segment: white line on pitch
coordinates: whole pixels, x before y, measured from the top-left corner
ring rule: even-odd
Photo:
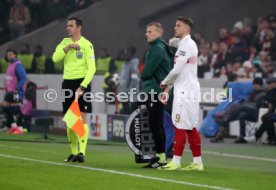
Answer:
[[[276,159],[265,157],[252,156],[246,155],[242,155],[226,153],[217,152],[209,151],[202,151],[203,154],[206,155],[218,156],[225,157],[235,158],[242,159],[254,160],[261,161],[276,162]],[[39,150],[32,148],[24,148],[16,146],[2,145],[0,145],[0,147],[8,147],[16,149],[21,148],[19,149],[34,151],[48,153],[52,153],[52,152],[45,150]],[[185,152],[192,152],[189,150],[185,150]]]
[[[63,163],[49,161],[33,159],[32,158],[20,157],[4,154],[0,154],[0,157],[2,157],[20,160],[30,161],[35,162],[52,165],[62,166],[69,167],[78,168],[95,171],[99,171],[101,172],[114,174],[123,175],[139,178],[152,180],[157,181],[167,182],[172,183],[186,185],[190,186],[206,188],[210,189],[223,190],[233,190],[233,189],[217,186],[213,186],[205,184],[198,184],[189,182],[174,180],[149,176],[138,174],[124,172],[113,170],[112,170],[97,168],[90,167],[78,165],[71,165]]]
[[[203,154],[210,155],[218,156],[227,157],[238,158],[243,159],[256,160],[261,161],[265,161],[276,162],[276,159],[264,157],[258,157],[254,156],[242,155],[235,154],[223,153],[208,151],[203,151]]]

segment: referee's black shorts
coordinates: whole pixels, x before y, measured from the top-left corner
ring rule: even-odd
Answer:
[[[63,94],[66,96],[62,98],[64,99],[63,103],[63,113],[66,113],[73,101],[74,101],[76,93],[75,93],[78,87],[80,87],[80,85],[83,80],[84,79],[76,79],[70,80],[64,79],[62,85]],[[90,113],[92,112],[92,104],[91,100],[85,101],[82,95],[78,100],[79,105],[80,109],[81,112]],[[89,84],[85,90],[84,93],[91,93],[91,85]],[[70,91],[74,94],[70,97],[69,97],[70,94],[69,90]],[[67,97],[68,97],[70,98],[64,98]]]

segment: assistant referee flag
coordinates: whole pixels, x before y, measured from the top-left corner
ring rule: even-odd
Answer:
[[[85,133],[85,132],[81,116],[79,105],[77,101],[75,99],[65,114],[63,118],[63,121],[66,123],[67,127],[74,131],[79,137],[82,137]]]

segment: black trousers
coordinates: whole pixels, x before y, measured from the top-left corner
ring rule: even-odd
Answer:
[[[152,101],[149,94],[148,98],[149,97],[146,103],[146,106],[149,112],[149,126],[151,131],[153,135],[153,138],[155,143],[155,147],[156,153],[165,153],[165,148],[166,138],[165,131],[163,125],[163,118],[164,106],[158,99],[158,95],[155,95],[154,98],[155,101]]]
[[[20,107],[18,106],[5,106],[7,107],[3,107],[3,112],[5,113],[6,123],[8,128],[10,128],[12,123],[14,123],[15,122],[14,117],[16,115],[18,115],[17,121],[17,125],[20,126],[24,125],[23,124],[23,115],[21,114]]]
[[[258,139],[259,139],[266,130],[268,136],[268,140],[269,142],[274,141],[276,141],[275,129],[274,124],[276,121],[276,114],[274,113],[268,113],[262,116],[262,123],[258,130],[257,130],[255,134],[257,140]]]
[[[70,98],[65,98],[64,96],[64,100],[62,104],[63,106],[63,113],[65,114],[74,100],[75,100],[75,93],[78,87],[80,87],[80,85],[83,80],[84,79],[75,79],[71,80],[63,80],[62,86],[62,90],[65,90],[64,95]],[[84,93],[78,100],[78,102],[80,109],[81,112],[90,113],[92,112],[92,102],[90,98],[87,98],[87,100],[84,99],[86,93],[90,93],[91,91],[91,86],[90,83],[84,91]],[[70,90],[72,94],[73,92],[73,96],[69,97],[70,96],[70,92],[69,92]]]

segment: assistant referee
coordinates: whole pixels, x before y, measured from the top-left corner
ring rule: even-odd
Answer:
[[[84,125],[85,133],[82,137],[78,137],[71,129],[67,128],[67,134],[70,144],[71,150],[71,154],[63,161],[68,162],[84,162],[85,158],[85,153],[88,137],[88,127],[86,121],[86,117],[87,113],[92,113],[92,108],[91,101],[84,101],[83,94],[89,92],[91,92],[91,88],[90,84],[96,70],[95,63],[95,59],[93,46],[91,42],[84,38],[81,34],[82,24],[82,20],[76,17],[70,17],[67,22],[67,32],[68,38],[64,38],[56,48],[53,56],[53,60],[56,64],[60,64],[63,60],[64,66],[62,89],[64,93],[65,97],[69,97],[73,92],[73,96],[70,98],[66,98],[63,102],[63,113],[66,113],[76,96],[77,96],[82,118]]]

